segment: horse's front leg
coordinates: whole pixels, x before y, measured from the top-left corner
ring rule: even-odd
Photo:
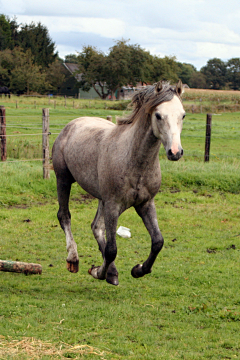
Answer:
[[[138,214],[142,219],[151,237],[152,243],[151,250],[150,254],[148,258],[143,264],[139,264],[133,267],[131,273],[133,277],[138,278],[143,276],[151,272],[151,269],[156,259],[158,254],[162,248],[164,240],[160,231],[158,224],[154,201],[153,199],[143,205],[136,206],[135,208]]]
[[[115,259],[117,254],[116,235],[116,231],[118,218],[120,214],[115,204],[110,204],[104,203],[104,219],[106,231],[106,236],[107,240],[104,251],[103,260],[103,264],[97,267],[93,266],[89,271],[89,272],[94,278],[102,280],[106,279],[108,270],[111,263],[113,263]],[[114,285],[118,285],[118,282],[115,283]]]

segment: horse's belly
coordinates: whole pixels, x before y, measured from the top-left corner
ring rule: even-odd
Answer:
[[[101,196],[99,192],[99,183],[97,173],[94,168],[94,166],[91,167],[87,166],[81,166],[81,164],[77,163],[76,162],[73,166],[69,165],[69,169],[73,177],[78,184],[87,192],[93,196],[97,198],[101,199]]]

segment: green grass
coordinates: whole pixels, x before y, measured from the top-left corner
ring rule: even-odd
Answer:
[[[50,180],[41,180],[41,165],[26,163],[21,165],[3,164],[1,175],[1,198],[0,215],[1,237],[0,243],[1,259],[41,263],[43,268],[43,274],[28,276],[12,273],[0,273],[1,284],[0,329],[0,358],[4,358],[31,359],[26,350],[16,353],[15,357],[6,351],[15,340],[30,339],[51,343],[53,348],[68,345],[87,345],[99,350],[102,356],[86,353],[81,356],[68,349],[65,356],[76,358],[97,359],[215,359],[238,358],[240,350],[239,324],[240,318],[239,275],[240,224],[239,206],[240,196],[226,191],[214,191],[212,186],[190,185],[172,180],[184,174],[184,169],[167,170],[167,165],[173,163],[165,161],[163,165],[163,191],[156,196],[156,203],[159,223],[165,240],[165,245],[157,260],[152,273],[141,279],[133,279],[130,274],[132,266],[145,260],[150,250],[150,237],[133,209],[127,211],[119,218],[119,225],[130,227],[132,234],[131,240],[118,237],[118,254],[116,262],[119,273],[120,284],[117,288],[92,278],[86,273],[92,264],[100,264],[102,260],[90,228],[97,206],[97,200],[85,201],[78,185],[74,185],[70,205],[72,216],[72,228],[80,256],[80,270],[78,274],[69,274],[65,267],[66,252],[64,234],[56,218],[57,208],[55,178],[52,171]],[[41,354],[40,359],[64,358],[64,351],[61,356]],[[190,163],[195,174],[194,161],[174,163],[183,166]],[[199,176],[204,174],[204,166],[210,167],[211,163],[200,167]]]

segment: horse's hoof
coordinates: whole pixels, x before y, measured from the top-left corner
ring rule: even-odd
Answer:
[[[97,270],[98,272],[99,266],[96,266],[92,265],[92,266],[88,271],[88,273],[96,279],[98,279]]]
[[[118,284],[119,286],[118,275],[109,274],[109,276],[108,274],[106,280],[109,284],[117,286]]]
[[[133,267],[131,271],[131,275],[135,278],[143,277],[143,276],[152,272],[152,269],[151,269],[147,271],[146,270],[145,268],[143,271],[143,265],[141,264],[137,264],[137,265]]]
[[[144,275],[142,269],[142,264],[137,264],[137,265],[133,267],[131,271],[131,275],[135,278],[138,278],[143,276]]]
[[[79,271],[79,260],[78,260],[74,262],[71,262],[67,261],[67,269],[69,272],[76,273]]]
[[[98,275],[98,270],[100,267],[101,266],[96,266],[92,265],[92,269],[91,267],[88,271],[88,273],[96,279],[101,280],[105,280],[105,278],[100,278]]]

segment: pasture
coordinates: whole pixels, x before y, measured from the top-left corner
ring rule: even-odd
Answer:
[[[40,161],[17,161],[41,158],[41,137],[30,135],[41,131],[41,107],[49,107],[47,102],[36,107],[32,99],[26,99],[16,110],[14,100],[2,99],[2,104],[6,106],[7,120],[7,134],[18,135],[7,139],[8,156],[11,163],[0,163],[0,225],[1,229],[0,246],[0,258],[39,263],[44,267],[42,275],[28,275],[0,272],[0,359],[151,359],[240,359],[240,337],[239,332],[240,310],[239,284],[240,234],[239,138],[240,113],[229,113],[213,116],[212,140],[209,163],[203,163],[206,114],[187,114],[183,127],[182,142],[185,153],[183,159],[173,163],[167,160],[163,150],[159,151],[162,174],[162,187],[155,199],[159,223],[165,242],[151,273],[140,279],[133,279],[130,274],[132,266],[144,260],[149,250],[150,238],[142,222],[133,209],[127,211],[119,218],[119,224],[131,228],[132,239],[117,238],[118,252],[116,262],[119,273],[120,284],[117,288],[90,277],[87,272],[91,264],[100,265],[102,258],[90,227],[97,208],[97,201],[89,197],[74,183],[70,200],[70,208],[72,215],[72,231],[78,246],[80,258],[79,272],[75,274],[67,273],[65,236],[59,225],[56,215],[58,209],[55,177],[53,171],[49,180],[42,180],[42,166]],[[105,117],[122,115],[122,111],[105,109],[104,106],[87,102],[80,102],[81,106],[74,108],[63,104],[55,108],[51,103],[50,116],[51,145],[63,125],[75,117],[84,115]],[[13,128],[18,125],[22,128]]]

